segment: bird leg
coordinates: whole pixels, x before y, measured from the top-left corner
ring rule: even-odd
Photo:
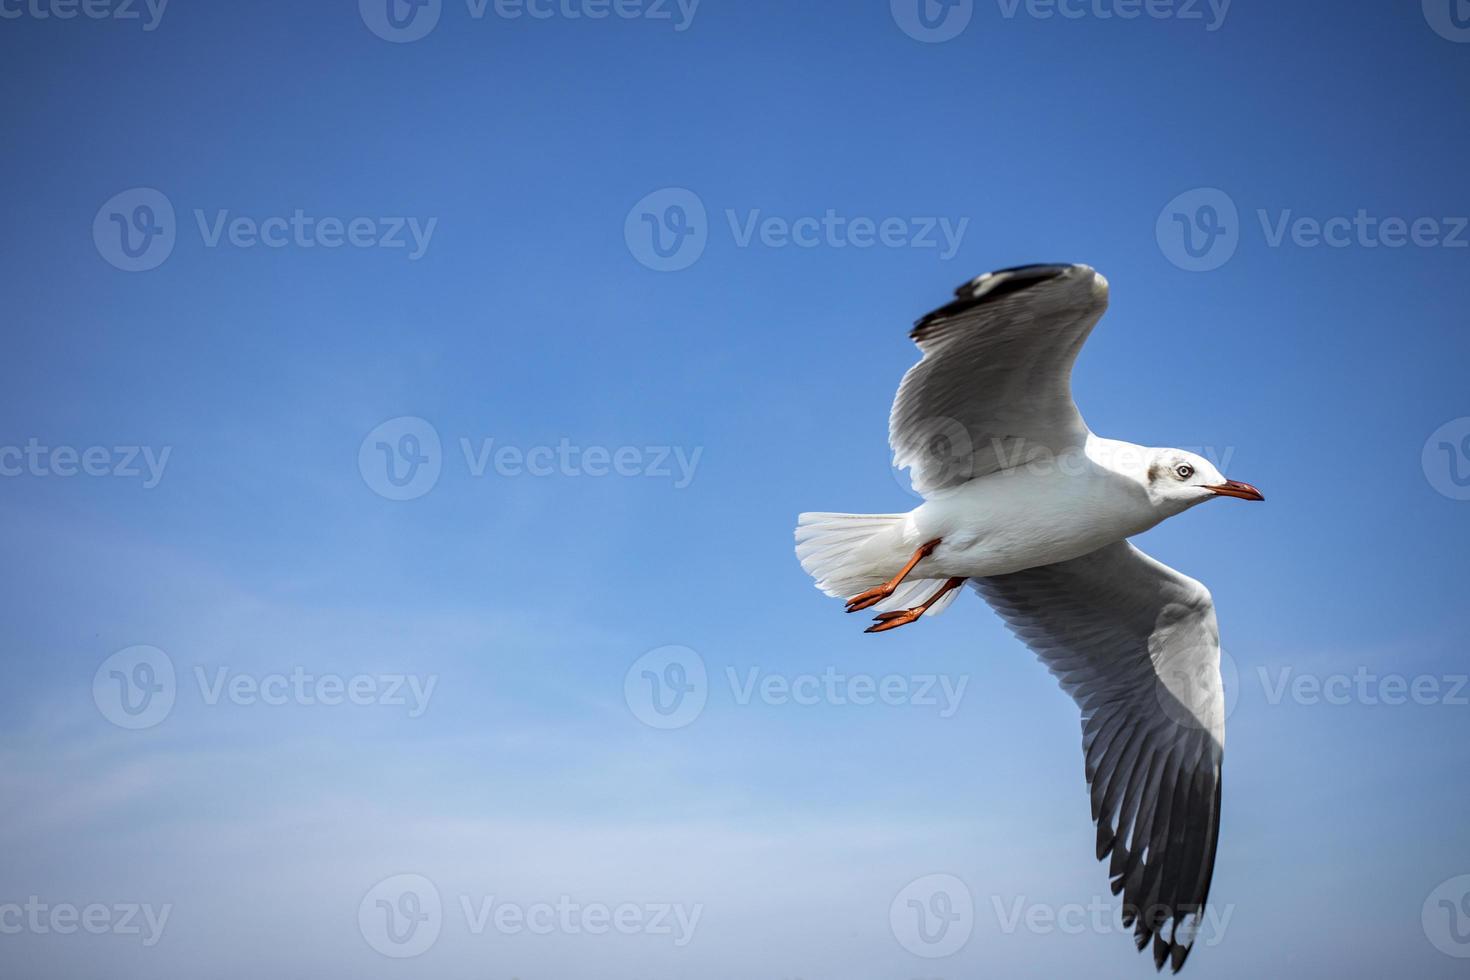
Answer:
[[[939,599],[960,586],[967,580],[962,577],[954,577],[947,580],[944,585],[920,606],[904,610],[897,610],[879,614],[875,619],[875,625],[866,628],[865,633],[876,633],[885,631],[914,622],[932,607]]]
[[[921,546],[913,555],[906,565],[892,578],[884,584],[868,590],[848,600],[846,612],[850,613],[871,607],[892,595],[898,586],[917,565],[920,561],[929,556],[940,543],[942,539],[935,539]]]

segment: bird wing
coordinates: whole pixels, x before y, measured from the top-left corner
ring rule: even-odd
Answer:
[[[1111,858],[1109,872],[1113,894],[1123,893],[1125,924],[1133,927],[1140,951],[1153,939],[1156,967],[1168,960],[1176,973],[1189,953],[1203,913],[1213,873],[1220,815],[1224,719],[1218,631],[1212,599],[1206,587],[1121,541],[1077,559],[974,581],[974,586],[1010,627],[1043,661],[1081,708],[1086,771],[1097,830],[1097,859]]]
[[[902,379],[890,416],[890,440],[896,468],[910,468],[914,491],[927,495],[1026,461],[1041,453],[1062,454],[1082,447],[1089,432],[1071,398],[1070,373],[1078,352],[1107,306],[1107,281],[1083,265],[1033,265],[987,273],[959,287],[954,301],[919,320],[910,335],[924,354]]]

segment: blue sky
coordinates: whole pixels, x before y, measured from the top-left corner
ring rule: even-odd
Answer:
[[[1220,610],[1230,692],[1223,826],[1213,900],[1223,917],[1190,959],[1189,976],[1459,976],[1468,953],[1470,701],[1463,615],[1470,538],[1466,121],[1470,44],[1450,4],[999,2],[912,4],[492,2],[320,3],[101,5],[67,20],[65,0],[3,0],[6,384],[0,387],[0,539],[5,550],[0,700],[0,965],[26,977],[776,977],[1143,976],[1152,969],[1118,930],[1093,846],[1074,705],[973,594],[938,619],[876,638],[812,588],[791,554],[800,510],[901,511],[916,503],[887,465],[886,411],[914,351],[905,328],[975,273],[1030,261],[1087,261],[1112,280],[1113,306],[1079,361],[1075,396],[1099,434],[1207,450],[1269,503],[1209,505],[1145,535],[1143,548],[1210,585]],[[943,958],[898,925],[912,882],[973,904]],[[704,703],[667,718],[636,694],[675,661]],[[374,918],[410,891],[431,919],[414,958]],[[172,696],[129,715],[118,679],[165,684]],[[560,903],[585,916],[538,933],[514,922]],[[629,927],[595,935],[585,910],[622,908]],[[95,906],[96,936],[52,917]]]

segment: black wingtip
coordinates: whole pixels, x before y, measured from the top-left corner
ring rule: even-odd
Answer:
[[[934,322],[956,316],[973,309],[1062,276],[1079,267],[1073,264],[1057,263],[1032,263],[988,272],[966,282],[955,289],[956,299],[916,321],[913,334],[917,334]]]
[[[1043,270],[1054,270],[1057,275],[1076,266],[1072,263],[1031,263],[992,271],[989,275],[1016,274],[1031,273]]]
[[[1186,945],[1176,943],[1173,947],[1171,954],[1171,973],[1176,974],[1182,969],[1193,947],[1192,944]]]

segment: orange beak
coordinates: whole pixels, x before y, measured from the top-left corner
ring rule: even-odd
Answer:
[[[1264,496],[1258,489],[1249,484],[1228,479],[1224,484],[1205,487],[1218,495],[1233,497],[1254,501],[1264,501]]]

